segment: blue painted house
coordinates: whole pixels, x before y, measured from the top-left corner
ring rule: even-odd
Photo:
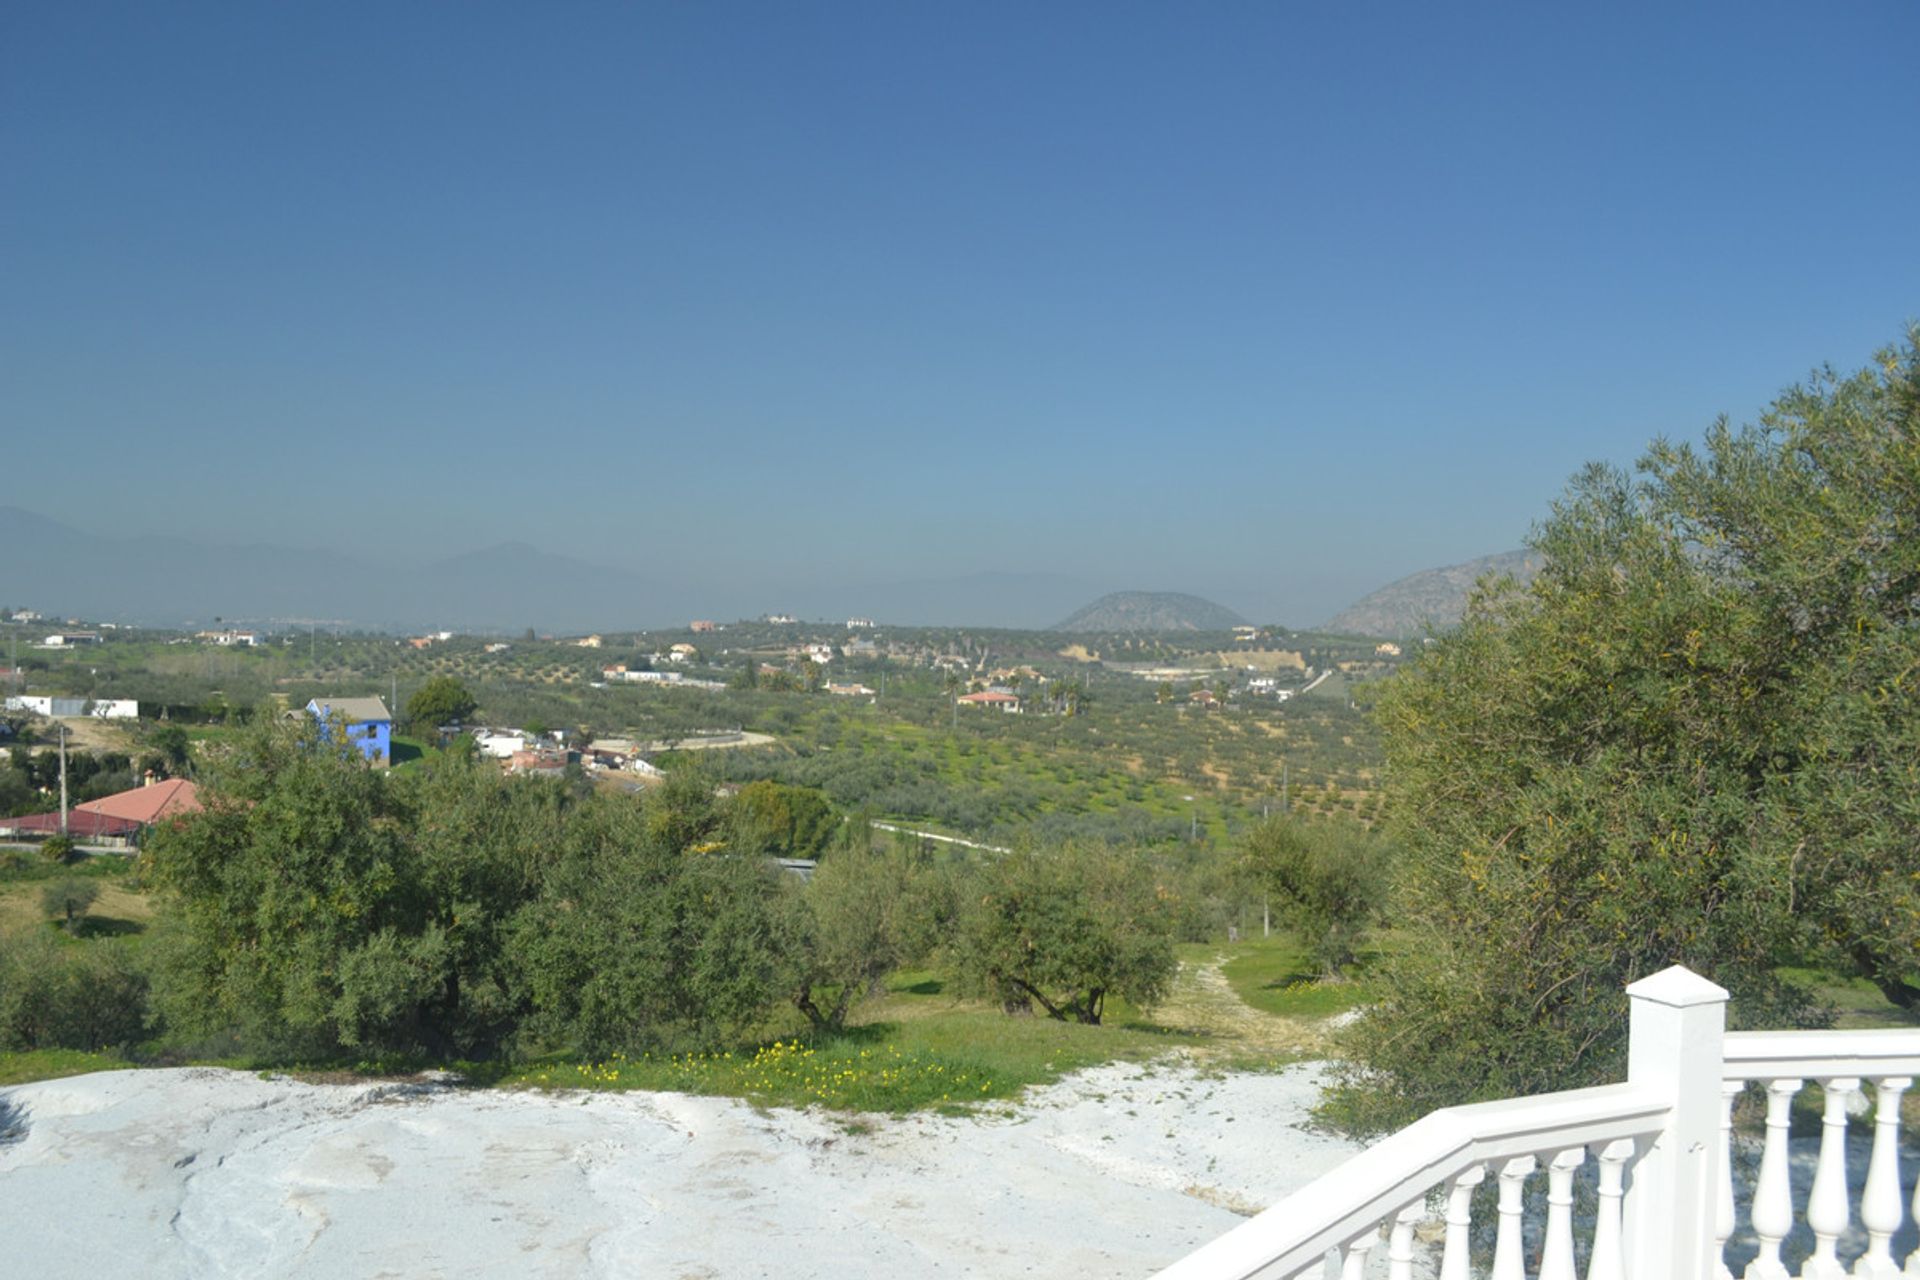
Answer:
[[[392,716],[379,697],[352,697],[348,698],[316,698],[307,705],[307,711],[319,721],[323,736],[331,736],[334,726],[340,726],[350,742],[357,746],[372,763],[383,766],[390,763]]]

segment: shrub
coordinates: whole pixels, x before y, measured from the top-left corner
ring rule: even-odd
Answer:
[[[961,984],[999,1001],[1010,1012],[1024,1011],[1037,1003],[1053,1018],[1099,1024],[1108,994],[1117,994],[1142,1009],[1158,1002],[1169,990],[1177,965],[1172,940],[1172,924],[1146,861],[1094,846],[1070,845],[1045,850],[1027,849],[1003,856],[983,869],[962,913],[952,961]]]

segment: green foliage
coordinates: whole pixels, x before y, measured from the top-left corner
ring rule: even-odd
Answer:
[[[930,861],[899,847],[876,850],[868,842],[855,842],[822,861],[803,887],[788,893],[782,945],[793,968],[793,1002],[815,1028],[836,1031],[844,1027],[848,1013],[860,1001],[878,992],[884,977],[905,962],[925,956],[941,941],[952,919],[950,878]]]
[[[79,855],[76,843],[70,836],[63,834],[55,834],[42,842],[41,851],[43,858],[50,863],[65,864],[70,862]]]
[[[1150,1007],[1166,995],[1177,967],[1170,920],[1146,861],[1094,846],[1068,845],[1056,849],[1015,851],[983,867],[960,917],[953,958],[956,974],[965,986],[998,1000],[1009,1012],[1024,1011],[1037,1002],[1052,1018],[1099,1024],[1108,994],[1118,995],[1138,1007]]]
[[[734,797],[729,814],[733,846],[741,851],[762,853],[783,858],[815,859],[826,849],[836,833],[838,822],[825,796],[816,790],[761,779],[741,787]]]
[[[466,722],[478,707],[478,702],[462,682],[448,675],[434,675],[406,700],[405,714],[416,734],[429,735],[440,725]]]
[[[1385,843],[1355,822],[1335,819],[1308,824],[1276,816],[1258,825],[1243,839],[1242,856],[1256,884],[1269,894],[1280,918],[1307,940],[1313,961],[1325,975],[1337,975],[1354,960],[1361,936],[1378,912],[1391,869]]]
[[[63,1049],[94,1051],[127,1046],[143,1038],[147,1015],[148,980],[133,951],[123,942],[62,943],[42,930],[0,935],[0,1051]]]
[[[1340,1104],[1364,1127],[1392,1124],[1439,1104],[1614,1079],[1623,1064],[1626,982],[1680,962],[1731,989],[1735,1019],[1788,1021],[1800,1003],[1774,976],[1783,959],[1812,954],[1870,977],[1896,1003],[1915,1006],[1914,963],[1920,952],[1920,713],[1913,674],[1920,663],[1920,334],[1851,378],[1826,373],[1783,396],[1754,428],[1714,427],[1702,448],[1655,444],[1632,477],[1598,466],[1581,474],[1532,542],[1546,564],[1527,590],[1495,582],[1478,592],[1463,628],[1440,639],[1379,697],[1394,823],[1410,855],[1402,897],[1417,938],[1381,968],[1382,1003],[1353,1029],[1354,1070]]]
[[[514,1023],[499,944],[504,921],[530,896],[540,814],[553,806],[552,791],[539,785],[508,788],[457,761],[392,780],[366,767],[355,749],[327,742],[309,725],[264,725],[238,747],[206,791],[207,808],[191,820],[158,830],[145,853],[165,907],[159,939],[161,1002],[173,1025],[188,1032],[237,1031],[244,1047],[269,1056],[324,1057],[348,1050],[474,1052],[496,1045]]]
[[[647,807],[594,805],[566,825],[557,859],[547,872],[541,895],[516,921],[513,943],[535,1013],[531,1030],[542,1040],[592,1058],[670,1048],[713,1048],[734,1042],[792,987],[777,940],[779,872],[763,858],[708,850],[700,835],[714,824],[710,816],[690,811],[668,786],[654,792]],[[664,803],[674,810],[664,816],[654,810]]]
[[[45,887],[42,892],[42,908],[49,915],[59,917],[70,931],[79,917],[83,917],[99,895],[99,886],[96,880],[71,877],[65,877]]]

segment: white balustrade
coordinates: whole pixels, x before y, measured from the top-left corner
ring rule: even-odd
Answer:
[[[1788,1158],[1789,1125],[1792,1100],[1803,1084],[1796,1077],[1769,1081],[1763,1154],[1751,1208],[1751,1221],[1759,1243],[1759,1253],[1744,1272],[1745,1280],[1790,1280],[1781,1256],[1781,1247],[1793,1224]]]
[[[1622,1206],[1626,1165],[1635,1152],[1635,1144],[1628,1138],[1598,1146],[1596,1153],[1598,1165],[1596,1208],[1593,1240],[1586,1280],[1626,1280],[1622,1231]]]
[[[1525,1180],[1538,1165],[1534,1156],[1526,1155],[1506,1161],[1499,1172],[1498,1195],[1498,1225],[1492,1273],[1493,1280],[1526,1280],[1522,1259],[1523,1241],[1523,1192]]]
[[[1414,1234],[1416,1226],[1424,1215],[1424,1203],[1416,1202],[1401,1211],[1394,1220],[1389,1239],[1389,1263],[1388,1280],[1414,1280]]]
[[[1912,1083],[1912,1078],[1888,1076],[1875,1081],[1875,1129],[1868,1173],[1861,1197],[1861,1219],[1869,1234],[1869,1248],[1856,1265],[1854,1274],[1864,1280],[1893,1280],[1901,1273],[1891,1254],[1891,1238],[1902,1224],[1902,1201],[1899,1182],[1898,1155],[1901,1098]]]
[[[1824,1092],[1823,1130],[1816,1173],[1805,1214],[1816,1239],[1815,1253],[1802,1268],[1801,1280],[1845,1280],[1846,1272],[1837,1255],[1838,1238],[1847,1228],[1850,1219],[1846,1181],[1845,1156],[1848,1096],[1858,1088],[1858,1079],[1831,1076],[1820,1081]]]
[[[1449,1195],[1445,1217],[1446,1229],[1439,1280],[1470,1280],[1470,1206],[1474,1190],[1485,1180],[1486,1168],[1476,1164],[1454,1178]]]
[[[1574,1173],[1586,1158],[1585,1148],[1570,1148],[1555,1155],[1549,1166],[1548,1210],[1544,1243],[1539,1272],[1539,1280],[1576,1280],[1572,1214]]]
[[[1726,1245],[1735,1230],[1736,1216],[1732,1153],[1733,1106],[1746,1085],[1740,1081],[1722,1081],[1722,1109],[1720,1121],[1719,1165],[1715,1228],[1716,1252],[1716,1273],[1720,1280],[1733,1280],[1725,1260]]]
[[[1363,1280],[1368,1255],[1378,1239],[1378,1225],[1368,1229],[1365,1234],[1349,1243],[1344,1253],[1341,1280]]]
[[[1362,1280],[1384,1229],[1387,1280],[1412,1280],[1420,1268],[1419,1227],[1431,1198],[1444,1226],[1437,1280],[1473,1280],[1473,1200],[1489,1176],[1497,1181],[1492,1280],[1526,1280],[1537,1262],[1536,1280],[1578,1280],[1576,1186],[1591,1158],[1594,1204],[1585,1280],[1733,1280],[1726,1256],[1730,1245],[1756,1249],[1743,1280],[1920,1280],[1920,1249],[1897,1260],[1894,1240],[1920,1213],[1920,1185],[1904,1194],[1899,1162],[1901,1100],[1920,1073],[1920,1031],[1724,1032],[1724,991],[1678,967],[1630,986],[1631,1016],[1628,1083],[1441,1110],[1383,1141],[1160,1273],[1156,1280],[1251,1280],[1262,1277],[1322,1280],[1329,1253],[1339,1258],[1341,1280]],[[1795,1274],[1788,1244],[1798,1251],[1790,1122],[1796,1096],[1807,1080],[1819,1081],[1825,1097],[1818,1156],[1802,1217],[1814,1249]],[[1744,1215],[1737,1193],[1734,1105],[1749,1082],[1765,1088],[1766,1114],[1758,1171]],[[1872,1087],[1873,1144],[1856,1213],[1850,1203],[1846,1162],[1848,1102],[1861,1097],[1863,1082]],[[1537,1259],[1526,1257],[1527,1182],[1545,1163],[1544,1230]],[[1840,1250],[1859,1250],[1856,1220],[1867,1241],[1849,1272]]]

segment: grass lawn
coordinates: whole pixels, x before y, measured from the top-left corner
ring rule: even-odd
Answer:
[[[394,770],[403,772],[419,768],[427,758],[441,754],[439,746],[430,746],[422,740],[400,735],[392,735],[389,745],[389,762]]]
[[[54,881],[71,877],[93,881],[100,891],[81,926],[81,936],[119,936],[143,932],[154,915],[145,894],[127,887],[130,870],[128,860],[113,856],[90,858],[65,866],[42,861],[33,853],[0,874],[0,933],[36,927],[52,927],[41,901],[43,891]]]
[[[890,979],[886,994],[858,1010],[860,1021],[838,1036],[789,1035],[752,1047],[706,1054],[620,1056],[597,1064],[550,1060],[526,1064],[499,1077],[499,1084],[553,1088],[652,1089],[744,1097],[763,1104],[896,1113],[922,1108],[957,1109],[966,1104],[1011,1098],[1029,1085],[1046,1083],[1072,1071],[1110,1061],[1146,1059],[1197,1040],[1159,1029],[1125,1007],[1110,1007],[1107,1024],[1096,1027],[1057,1022],[1045,1017],[1011,1017],[973,1002],[956,1000],[933,973],[907,972]]]
[[[1334,981],[1323,980],[1311,960],[1306,945],[1289,932],[1277,932],[1270,937],[1253,939],[1233,945],[1233,956],[1221,969],[1229,984],[1245,1003],[1263,1012],[1291,1018],[1320,1019],[1333,1016],[1365,1003],[1371,997],[1363,976],[1372,953],[1362,953],[1352,978]]]
[[[0,1052],[0,1087],[53,1079],[107,1070],[126,1069],[130,1064],[114,1055],[62,1049]]]

